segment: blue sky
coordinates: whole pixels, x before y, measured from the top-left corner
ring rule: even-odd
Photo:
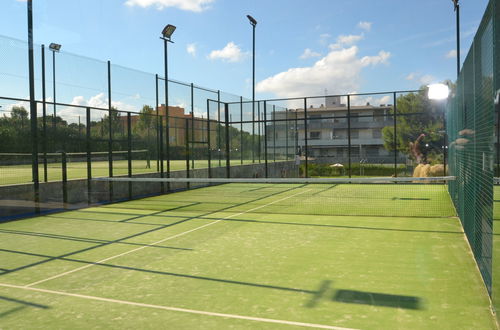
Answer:
[[[455,47],[455,16],[451,0],[309,0],[254,0],[250,1],[230,0],[93,0],[78,1],[58,0],[34,0],[34,39],[37,44],[56,42],[63,45],[63,51],[88,57],[151,73],[163,74],[163,44],[159,37],[162,27],[168,23],[178,26],[169,49],[170,77],[246,97],[251,97],[251,65],[252,31],[246,15],[250,14],[258,20],[256,62],[257,98],[314,95],[341,93],[417,89],[420,85],[455,78],[456,66],[453,51]],[[26,40],[26,2],[21,0],[1,0],[0,29],[2,35]],[[462,59],[464,58],[487,4],[487,0],[461,0]]]

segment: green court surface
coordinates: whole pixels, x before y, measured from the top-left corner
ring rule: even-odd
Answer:
[[[32,182],[32,171],[31,164],[27,165],[6,165],[0,166],[0,186],[4,185],[23,184]],[[87,162],[67,162],[67,172],[68,180],[75,179],[83,179],[87,178]],[[157,173],[157,160],[151,160],[149,169],[146,160],[134,160],[132,163],[132,174]],[[106,161],[94,161],[92,164],[92,177],[105,177],[109,175],[109,163]],[[62,167],[61,163],[48,163],[47,177],[48,181],[62,181]],[[115,176],[124,175],[128,175],[128,164],[127,160],[113,161],[113,171]],[[170,160],[171,171],[180,171],[186,169],[186,160]],[[208,168],[208,160],[195,160],[194,165],[190,162],[191,169],[195,169]],[[225,160],[211,160],[211,167],[227,166]],[[44,173],[43,164],[39,163],[39,173],[40,181],[43,182],[44,178]],[[241,164],[241,160],[230,160],[235,165]],[[244,160],[242,164],[250,164],[253,160]],[[164,169],[166,172],[167,163],[168,162],[164,161]]]
[[[232,183],[137,200],[8,222],[0,224],[0,318],[2,329],[38,328],[63,328],[276,329],[312,328],[349,329],[496,329],[488,296],[444,185],[366,184],[312,185],[282,184],[244,184]]]

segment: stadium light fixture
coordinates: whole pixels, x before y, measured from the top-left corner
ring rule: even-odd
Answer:
[[[443,100],[448,98],[449,94],[449,87],[445,84],[430,84],[432,85],[428,85],[428,98],[431,100]]]
[[[51,51],[58,52],[60,51],[61,45],[56,43],[50,43],[49,48]]]
[[[166,25],[162,31],[162,34],[163,38],[170,40],[172,35],[176,29],[176,26],[169,24],[167,25]]]

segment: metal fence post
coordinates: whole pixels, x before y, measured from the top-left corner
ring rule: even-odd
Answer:
[[[225,145],[226,153],[226,174],[227,178],[230,178],[230,143],[229,124],[230,126],[229,117],[229,105],[228,103],[224,103],[225,121],[225,127],[226,147]]]
[[[43,44],[41,47],[42,57],[41,55],[42,67],[42,124],[42,140],[43,158],[44,178],[44,182],[48,182],[48,176],[47,169],[48,171],[47,160],[47,140],[46,109],[46,96],[45,63],[45,47]]]
[[[264,101],[264,151],[265,171],[265,178],[268,178],[268,155],[267,133],[267,101]]]
[[[393,137],[394,155],[394,177],[398,177],[397,168],[397,153],[398,155],[397,146],[397,97],[396,92],[394,92],[393,95],[393,110],[394,108],[393,115],[393,133],[394,139]]]
[[[127,114],[127,141],[128,169],[128,177],[132,177],[132,140],[131,119],[131,114],[129,111]],[[132,199],[132,183],[130,180],[128,183],[128,187],[129,199]]]
[[[243,98],[244,97],[240,96],[240,160],[242,165],[243,163],[243,149],[244,151],[243,144]]]
[[[90,107],[86,107],[86,147],[87,169],[87,201],[90,206],[91,202],[91,197],[92,189],[91,185],[92,173],[91,146],[91,114]]]
[[[163,162],[161,162],[161,167],[160,164],[160,154],[162,153],[161,148],[162,150],[162,141],[160,136],[159,125],[160,118],[159,111],[159,93],[158,74],[155,74],[155,90],[156,112],[156,137],[157,141],[156,145],[157,161],[157,172],[160,172],[160,177],[163,177]]]
[[[307,98],[304,98],[304,136],[305,156],[305,173],[304,177],[307,178],[308,176],[308,136],[307,138],[308,131],[307,112]]]
[[[194,127],[195,129],[194,110],[194,85],[195,84],[191,83],[191,143],[194,144],[196,140],[195,138],[195,134]],[[192,165],[193,170],[195,167],[194,157],[192,157],[191,159]],[[191,150],[195,149],[194,148],[193,144],[191,147]]]
[[[286,107],[285,112],[285,131],[286,145],[285,149],[286,159],[287,161],[289,158],[289,148],[288,141],[289,137],[288,124],[288,110]]]
[[[65,151],[61,151],[62,175],[62,183],[63,203],[63,208],[67,208],[68,199],[67,194],[67,156]]]
[[[190,145],[189,136],[189,118],[185,118],[185,148],[186,174],[186,178],[190,178],[190,155],[190,150],[189,143]],[[185,185],[189,190],[190,186],[189,182]]]
[[[112,151],[113,153],[112,146],[113,135],[112,128],[112,114],[111,89],[111,64],[109,60],[107,61],[108,79],[108,131],[109,129],[108,136],[108,167],[109,177],[113,177],[113,156]],[[109,183],[109,198],[111,202],[113,199],[113,183],[111,180]]]
[[[273,105],[272,121],[273,125],[273,161],[276,162],[276,120],[275,109],[275,105]]]
[[[207,99],[207,140],[208,158],[208,177],[210,178],[212,177],[211,166],[211,132],[210,113],[210,101],[211,100]]]
[[[347,128],[348,142],[348,175],[350,179],[352,176],[352,169],[351,150],[351,112],[350,114],[351,108],[350,99],[350,95],[347,95],[347,124],[348,130]]]

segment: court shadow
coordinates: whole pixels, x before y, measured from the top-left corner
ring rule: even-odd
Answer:
[[[387,294],[352,290],[338,290],[331,300],[344,303],[360,304],[367,305],[388,307],[408,309],[419,310],[423,309],[422,306],[420,297]]]
[[[28,307],[32,307],[42,309],[49,309],[50,307],[46,305],[39,304],[26,301],[12,298],[3,296],[0,296],[0,300],[1,300],[13,303],[20,305],[7,310],[2,312],[0,312],[0,318],[2,318],[19,311],[23,310]]]

